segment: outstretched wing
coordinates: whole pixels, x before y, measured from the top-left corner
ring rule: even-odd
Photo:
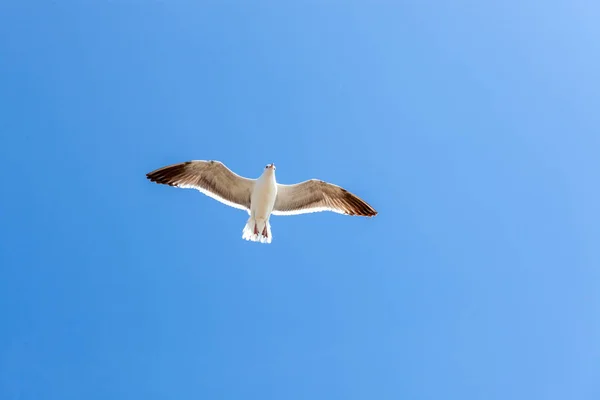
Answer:
[[[223,163],[216,161],[194,160],[163,167],[146,174],[147,178],[153,182],[164,184],[181,188],[193,188],[229,206],[247,211],[250,209],[251,195],[254,185],[255,180],[239,176],[226,167]]]
[[[304,182],[292,185],[286,185],[278,184],[278,191],[277,196],[272,214],[277,215],[294,215],[325,211],[330,211],[347,215],[364,216],[371,217],[377,215],[377,211],[363,200],[339,186],[319,180],[313,179]]]

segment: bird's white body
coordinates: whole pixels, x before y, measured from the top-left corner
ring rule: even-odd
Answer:
[[[264,243],[270,243],[272,239],[269,219],[273,210],[277,194],[277,185],[274,168],[266,168],[261,176],[255,182],[251,197],[251,204],[249,212],[250,216],[244,228],[242,237],[247,240],[254,241],[258,241]]]
[[[357,215],[369,217],[377,215],[377,211],[361,199],[341,187],[320,180],[314,179],[291,185],[277,184],[274,164],[267,165],[259,178],[255,179],[246,178],[236,174],[219,161],[194,160],[166,166],[158,169],[147,174],[147,178],[154,182],[184,188],[193,188],[231,207],[247,211],[250,216],[243,230],[243,239],[255,242],[268,243],[272,241],[271,227],[269,222],[271,215],[296,215],[315,212],[330,211],[346,215]]]

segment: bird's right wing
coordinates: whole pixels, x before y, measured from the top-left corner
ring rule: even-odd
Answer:
[[[164,184],[181,188],[193,188],[218,201],[232,207],[248,211],[250,210],[251,194],[254,187],[255,180],[239,176],[226,167],[223,163],[216,161],[193,160],[163,167],[146,174],[147,178],[153,182]]]
[[[275,215],[293,215],[325,211],[330,211],[347,215],[365,216],[370,217],[377,215],[377,211],[364,201],[355,195],[340,187],[320,180],[313,179],[304,182],[292,185],[286,185],[278,184],[278,189],[277,196],[272,214]]]

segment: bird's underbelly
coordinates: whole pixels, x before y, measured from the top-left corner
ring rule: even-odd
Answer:
[[[277,189],[275,185],[265,184],[256,187],[254,192],[251,197],[251,214],[254,218],[259,219],[268,219],[273,209],[277,193]]]

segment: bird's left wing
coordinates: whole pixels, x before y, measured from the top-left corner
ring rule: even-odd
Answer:
[[[254,187],[255,180],[239,176],[233,172],[222,163],[217,161],[193,160],[163,167],[151,172],[146,175],[148,179],[154,182],[182,188],[193,188],[218,201],[232,207],[244,210],[249,211],[251,200],[251,194]]]
[[[274,208],[272,212],[273,215],[293,215],[325,211],[330,211],[347,215],[365,216],[370,217],[377,215],[377,211],[363,200],[341,187],[319,180],[314,179],[292,185],[277,184],[278,190]]]

